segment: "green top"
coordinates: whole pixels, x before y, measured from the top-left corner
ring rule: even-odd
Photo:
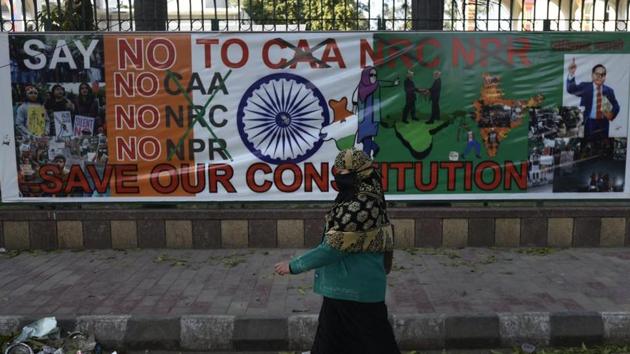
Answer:
[[[336,299],[368,303],[381,302],[385,300],[386,284],[386,276],[384,266],[384,254],[380,252],[344,252],[334,248],[324,242],[317,247],[294,259],[290,263],[291,274],[298,274],[315,268],[314,287],[314,292],[323,296]]]

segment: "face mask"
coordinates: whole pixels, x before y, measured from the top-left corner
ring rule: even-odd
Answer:
[[[356,172],[352,172],[347,174],[335,174],[335,181],[338,189],[340,193],[351,193],[354,189],[356,178]]]

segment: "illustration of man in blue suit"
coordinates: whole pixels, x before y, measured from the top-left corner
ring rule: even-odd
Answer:
[[[588,140],[594,141],[609,137],[609,122],[615,119],[621,109],[615,97],[614,91],[611,87],[604,85],[607,73],[605,66],[601,64],[595,65],[592,69],[592,82],[583,82],[576,85],[575,78],[575,74],[577,67],[574,57],[568,68],[569,74],[566,83],[567,92],[576,96],[580,97],[580,106],[585,107],[584,116],[584,137]]]

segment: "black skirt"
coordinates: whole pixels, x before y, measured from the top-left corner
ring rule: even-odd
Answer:
[[[384,302],[372,303],[363,303],[351,301],[333,299],[325,297],[319,315],[319,322],[311,354],[400,354],[391,325],[388,320],[387,308]]]

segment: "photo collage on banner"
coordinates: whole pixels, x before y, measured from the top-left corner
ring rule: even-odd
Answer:
[[[107,129],[105,116],[104,57],[101,36],[61,35],[9,36],[9,44],[11,75],[11,91],[13,106],[19,191],[22,197],[76,197],[109,195],[106,187],[97,192],[94,186],[94,178],[102,176],[108,162]],[[93,177],[86,180],[94,192],[87,193],[75,190],[64,190],[63,183],[68,177],[71,167],[85,170],[83,175]],[[41,177],[46,174],[46,181]]]
[[[0,110],[13,121],[2,121],[5,148],[0,155],[9,168],[2,173],[2,201],[220,201],[331,201],[337,195],[333,165],[338,152],[348,148],[360,149],[372,158],[389,200],[601,199],[630,197],[627,145],[630,113],[630,42],[626,33],[439,32],[255,33],[198,33],[148,34],[5,34],[1,42],[11,66],[0,72],[11,80],[0,89],[0,99],[13,104],[1,104]]]
[[[553,185],[553,192],[623,192],[625,183],[629,104],[630,76],[627,67],[630,55],[624,54],[579,54],[577,55],[565,55],[564,62],[563,113],[555,134],[551,132],[548,137],[554,140],[554,144],[550,144],[550,150],[557,163]],[[577,132],[567,137],[565,133],[576,119],[579,123]]]
[[[602,36],[590,34],[586,40],[565,34],[535,35],[531,34],[445,33],[427,35],[403,33],[382,33],[376,35],[373,54],[383,62],[377,66],[377,90],[379,130],[372,140],[380,151],[374,156],[381,164],[391,194],[402,195],[428,193],[465,195],[472,193],[527,193],[532,195],[566,197],[568,193],[595,192],[625,192],[627,169],[628,104],[630,77],[626,69],[630,56],[620,34]]]

